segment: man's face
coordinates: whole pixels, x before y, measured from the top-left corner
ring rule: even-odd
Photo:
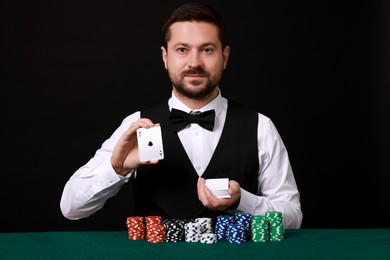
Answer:
[[[195,99],[201,99],[206,97],[216,89],[219,81],[226,66],[229,54],[229,46],[222,50],[221,42],[218,38],[218,30],[216,26],[212,24],[201,22],[178,22],[171,25],[171,38],[167,44],[167,50],[162,46],[162,57],[175,91],[184,96]]]

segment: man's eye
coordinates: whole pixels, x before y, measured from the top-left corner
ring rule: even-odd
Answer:
[[[185,53],[186,51],[186,49],[184,48],[179,48],[178,47],[177,52],[181,53]]]
[[[213,51],[213,49],[211,48],[207,48],[203,49],[203,52],[207,54],[211,54]]]

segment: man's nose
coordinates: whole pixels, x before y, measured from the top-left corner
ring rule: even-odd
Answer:
[[[188,66],[191,68],[197,67],[201,65],[201,60],[200,53],[196,51],[195,51],[191,53]]]

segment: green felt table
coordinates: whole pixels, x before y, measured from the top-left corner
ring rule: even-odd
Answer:
[[[173,242],[151,243],[146,240],[129,240],[126,231],[92,231],[70,232],[40,232],[0,233],[0,260],[13,259],[124,259],[250,259],[390,259],[390,229],[286,229],[284,240],[277,242],[258,242],[248,241],[242,244],[232,244],[227,241],[222,241],[212,244],[203,244],[199,242]]]

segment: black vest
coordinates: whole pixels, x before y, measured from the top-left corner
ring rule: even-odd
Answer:
[[[141,112],[141,117],[150,119],[155,123],[161,123],[164,152],[164,159],[155,165],[142,166],[137,171],[137,176],[134,180],[134,211],[135,215],[145,216],[158,215],[165,218],[184,219],[193,219],[199,217],[215,217],[223,213],[209,210],[202,205],[197,196],[197,185],[198,175],[191,163],[175,131],[169,121],[169,108],[167,102],[165,102]],[[220,140],[210,162],[202,176],[204,178],[227,178],[239,182],[242,188],[257,195],[258,173],[259,163],[258,158],[257,133],[258,115],[256,111],[250,110],[234,102],[229,100],[226,120]]]

